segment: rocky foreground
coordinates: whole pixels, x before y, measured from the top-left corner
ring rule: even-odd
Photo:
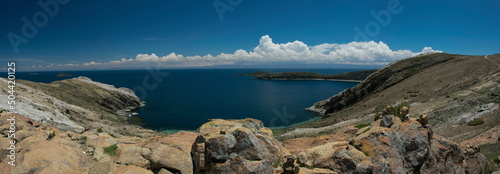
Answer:
[[[170,135],[162,135],[148,138],[128,136],[114,137],[107,133],[87,131],[80,133],[61,130],[46,124],[40,123],[18,114],[2,113],[0,117],[0,129],[4,136],[0,137],[0,147],[9,147],[11,139],[7,137],[10,125],[7,119],[15,117],[17,129],[15,139],[14,159],[7,156],[12,151],[2,148],[0,154],[6,158],[0,163],[0,170],[4,173],[120,173],[158,173],[162,174],[175,173],[306,173],[312,174],[327,173],[487,173],[489,164],[476,146],[468,145],[462,146],[432,133],[432,129],[411,118],[405,122],[391,115],[386,116],[389,121],[384,119],[373,122],[370,126],[360,129],[352,127],[344,133],[327,135],[311,138],[292,139],[282,143],[274,139],[272,131],[264,127],[262,122],[254,119],[234,120],[212,120],[200,127],[200,133],[180,132]],[[15,167],[9,163],[15,160]]]

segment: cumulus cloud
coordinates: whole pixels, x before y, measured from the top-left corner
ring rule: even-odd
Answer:
[[[240,49],[232,53],[224,53],[214,56],[209,54],[202,56],[197,55],[193,56],[185,56],[181,54],[171,53],[164,56],[159,56],[155,54],[139,54],[133,58],[124,58],[107,62],[100,63],[93,61],[83,64],[84,66],[133,67],[160,65],[163,67],[202,67],[218,65],[253,65],[279,63],[320,64],[362,64],[367,65],[371,64],[380,65],[389,63],[397,60],[422,54],[433,53],[442,51],[432,49],[431,47],[425,47],[419,52],[413,52],[409,50],[392,50],[388,45],[383,42],[376,42],[372,41],[366,42],[352,42],[344,44],[330,43],[326,43],[314,46],[310,46],[300,41],[296,41],[285,43],[274,43],[270,36],[266,35],[261,37],[258,45],[253,50],[249,51]]]

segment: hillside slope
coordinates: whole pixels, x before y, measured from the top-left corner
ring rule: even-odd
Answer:
[[[427,114],[431,117],[430,122],[435,131],[455,141],[459,142],[473,138],[500,124],[500,118],[496,116],[499,112],[500,94],[500,78],[498,74],[500,70],[500,55],[477,56],[454,55],[441,53],[409,58],[395,62],[381,69],[353,88],[344,91],[328,99],[316,103],[308,109],[324,116],[322,119],[285,130],[278,130],[288,132],[281,137],[285,139],[296,137],[309,136],[334,132],[348,125],[367,123],[373,120],[376,110],[380,110],[386,106],[405,103],[410,105],[415,113]],[[476,118],[484,119],[484,124],[476,126],[470,126],[466,124]]]
[[[116,88],[113,86],[93,81],[85,76],[60,81],[56,81],[51,83],[40,83],[22,80],[16,80],[16,87],[15,91],[17,95],[15,107],[19,113],[26,116],[35,121],[47,124],[58,128],[62,130],[67,130],[75,132],[81,132],[91,129],[100,129],[115,135],[139,135],[148,136],[158,134],[150,130],[141,128],[138,126],[128,124],[126,121],[125,111],[140,107],[142,103],[132,90],[125,88]],[[0,77],[0,86],[2,89],[0,93],[0,97],[7,98],[8,85],[6,79]],[[0,102],[0,108],[4,109],[9,108],[6,99]],[[127,131],[130,129],[136,129],[136,131]]]

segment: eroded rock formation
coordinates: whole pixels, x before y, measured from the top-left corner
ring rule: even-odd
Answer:
[[[192,151],[193,161],[195,165],[195,172],[202,173],[272,173],[286,163],[285,155],[289,154],[282,146],[280,142],[273,138],[272,132],[269,128],[265,128],[262,122],[254,119],[234,120],[228,120],[216,119],[202,125],[199,130],[201,134],[193,145]]]

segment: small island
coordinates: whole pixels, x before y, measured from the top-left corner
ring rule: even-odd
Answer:
[[[55,76],[60,77],[67,77],[72,76],[72,75],[65,73],[59,73]]]
[[[356,71],[343,73],[339,74],[329,75],[325,75],[317,73],[307,72],[291,72],[275,73],[271,73],[264,71],[259,71],[247,74],[238,74],[236,75],[249,76],[255,76],[254,79],[277,80],[322,80],[337,81],[360,82],[367,78],[367,77],[372,74],[377,70],[363,70],[361,71]]]

